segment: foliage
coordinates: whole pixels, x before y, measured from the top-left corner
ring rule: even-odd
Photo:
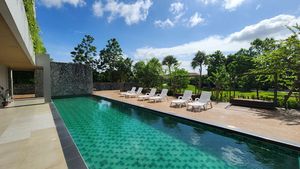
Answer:
[[[222,65],[216,69],[215,70],[209,78],[210,81],[215,85],[216,95],[216,100],[217,100],[221,99],[219,97],[221,91],[226,89],[228,87],[229,77],[228,73],[226,71],[225,65]]]
[[[115,38],[111,38],[113,39],[108,40],[107,44],[105,48],[101,50],[99,56],[100,56],[99,61],[98,68],[105,78],[101,80],[103,81],[114,82],[124,82],[129,80],[132,75],[131,66],[132,68],[132,60],[129,58],[125,58],[124,59],[122,50],[118,42]]]
[[[93,80],[97,82],[99,81],[104,82],[124,82],[129,81],[133,78],[132,71],[132,63],[133,61],[129,58],[124,58],[123,55],[122,50],[117,40],[113,38],[109,40],[105,48],[99,52],[99,59],[96,58],[97,54],[97,48],[93,45],[94,39],[91,35],[85,35],[80,44],[77,45],[71,53],[72,58],[74,63],[84,64],[87,65],[93,69]]]
[[[206,65],[207,63],[207,56],[204,52],[198,51],[193,59],[191,63],[192,68],[195,69],[197,67],[199,67],[199,80],[198,84],[200,90],[202,86],[202,69],[203,65]]]
[[[255,59],[255,67],[256,69],[252,72],[259,73],[274,74],[267,76],[266,80],[272,82],[276,82],[276,78],[278,78],[279,85],[283,88],[287,88],[291,90],[284,102],[285,106],[287,100],[290,96],[292,91],[296,90],[297,86],[299,90],[300,70],[300,41],[298,37],[298,32],[300,32],[300,28],[296,26],[294,34],[286,39],[283,40],[276,43],[276,47],[271,50],[267,50],[265,51]]]
[[[162,62],[162,65],[166,65],[168,68],[168,72],[170,75],[172,71],[172,67],[174,69],[175,67],[179,65],[179,63],[177,59],[173,56],[171,55],[169,55],[165,57]]]
[[[33,43],[34,50],[36,54],[45,54],[46,52],[46,48],[45,48],[41,38],[40,35],[40,31],[35,15],[34,7],[35,8],[34,4],[34,0],[23,0],[24,6],[26,13],[28,24],[31,36]]]
[[[173,83],[171,85],[173,86],[171,86],[175,93],[176,92],[177,92],[181,90],[182,89],[183,89],[187,88],[190,82],[189,73],[184,69],[174,68],[176,69],[172,72],[171,77]]]
[[[71,53],[71,57],[73,58],[73,62],[76,63],[88,65],[90,67],[94,70],[96,70],[97,66],[96,68],[97,64],[96,61],[94,57],[97,55],[97,51],[96,47],[92,44],[94,40],[94,38],[93,37],[89,35],[85,35],[80,44],[77,45]]]
[[[178,67],[179,63],[177,59],[173,56],[171,55],[169,55],[165,57],[162,62],[162,65],[166,65],[168,68],[168,83],[169,81],[168,85],[171,86],[172,89],[170,89],[174,91],[176,89],[174,84],[172,84],[176,82],[172,81],[175,79],[172,76],[173,71],[172,73],[172,71]]]
[[[218,50],[214,53],[208,56],[208,66],[207,70],[208,72],[208,76],[210,76],[214,73],[217,73],[219,71],[219,67],[224,66],[222,65],[226,65],[225,64],[226,59],[222,52]]]
[[[153,58],[148,61],[149,62],[140,61],[136,63],[133,67],[133,73],[135,77],[135,80],[141,84],[142,86],[150,88],[151,87],[160,87],[160,85],[162,85],[161,75],[163,74],[162,66],[160,62],[157,58]]]
[[[250,46],[249,50],[251,53],[251,55],[256,56],[262,55],[263,53],[268,52],[274,50],[278,48],[278,44],[276,44],[276,41],[272,38],[267,38],[263,40],[260,39],[256,39],[249,44],[251,44],[251,48]]]
[[[251,56],[250,51],[246,49],[242,49],[237,52],[233,54],[228,55],[225,64],[227,73],[228,71],[229,77],[230,87],[234,89],[241,88],[239,89],[243,89],[246,91],[251,89],[255,87],[253,76],[247,76],[246,74],[254,67],[253,56]]]

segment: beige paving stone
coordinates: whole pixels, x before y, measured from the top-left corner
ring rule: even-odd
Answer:
[[[0,109],[0,168],[11,169],[56,169],[65,169],[67,167],[58,136],[53,119],[50,108],[48,104],[31,104],[36,102],[30,99],[27,106],[14,107],[2,109]],[[23,99],[22,104],[27,103]],[[22,105],[17,103],[16,103],[18,105]]]
[[[108,91],[95,91],[94,94],[116,100],[139,106],[156,110],[169,114],[175,115],[181,117],[194,120],[201,122],[212,124],[224,127],[234,130],[241,131],[256,135],[259,135],[263,137],[281,142],[288,142],[292,144],[296,144],[300,145],[300,112],[295,110],[286,112],[282,110],[273,111],[267,110],[258,109],[235,106],[229,106],[229,103],[213,103],[213,108],[206,110],[207,111],[195,112],[187,111],[185,107],[181,108],[173,108],[169,107],[170,103],[173,98],[169,96],[168,101],[157,103],[150,103],[147,101],[139,101],[135,98],[128,98],[120,97],[119,91],[115,90]]]

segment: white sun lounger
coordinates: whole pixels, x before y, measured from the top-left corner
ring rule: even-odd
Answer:
[[[137,91],[138,92],[130,93],[125,94],[125,98],[138,97],[140,95],[141,95],[143,88],[141,87],[139,87]]]
[[[125,92],[121,92],[120,95],[123,96],[124,96],[129,93],[135,93],[136,87],[131,87],[133,88],[129,91]]]
[[[186,104],[192,101],[192,91],[188,90],[185,90],[183,96],[179,96],[178,99],[174,100],[171,101],[170,106],[170,107],[175,106],[179,106],[181,109],[182,105],[186,105],[184,106],[188,105]]]
[[[190,107],[192,111],[198,110],[201,111],[202,107],[205,111],[205,108],[206,110],[209,103],[212,109],[212,103],[210,99],[211,95],[211,92],[203,91],[202,90],[200,98],[196,98],[194,102],[188,103],[187,104],[187,109],[188,111]]]
[[[149,101],[152,102],[150,101],[156,102],[166,100],[167,98],[168,89],[163,89],[160,94],[157,95],[152,97],[149,97]]]
[[[155,96],[156,91],[157,89],[156,88],[152,88],[150,92],[151,93],[145,93],[147,94],[138,96],[138,100],[143,100],[141,101],[147,100],[151,97]]]

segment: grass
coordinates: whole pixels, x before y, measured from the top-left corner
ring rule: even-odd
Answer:
[[[239,91],[235,91],[235,99],[236,98],[257,99],[256,92],[257,91],[249,91],[245,92]],[[264,100],[273,101],[274,97],[274,92],[272,91],[259,91],[259,98],[260,100]],[[296,99],[295,94],[292,94],[287,103],[289,108],[297,108],[297,107],[299,104]],[[283,104],[284,96],[287,95],[288,92],[279,91],[281,92],[277,92],[278,98],[278,102],[279,106],[283,106]],[[221,100],[224,101],[229,101],[229,91],[223,91]],[[185,90],[192,90],[194,94],[195,93],[199,93],[198,92],[197,88],[193,85],[187,85],[189,86],[185,89],[181,91],[183,92]],[[233,97],[234,93],[232,90],[231,92],[231,96]]]

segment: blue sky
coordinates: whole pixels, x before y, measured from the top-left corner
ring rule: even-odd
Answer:
[[[243,47],[248,47],[250,41],[256,38],[273,37],[277,39],[283,38],[289,35],[290,33],[285,26],[300,23],[300,0],[273,0],[269,1],[263,0],[38,0],[36,6],[37,17],[41,30],[42,38],[49,54],[55,61],[66,62],[71,62],[70,53],[73,49],[81,40],[85,34],[91,34],[95,39],[95,45],[98,51],[104,47],[108,39],[113,38],[117,38],[123,50],[125,56],[132,58],[135,61],[148,59],[154,56],[160,59],[169,54],[175,55],[181,63],[181,67],[185,68],[191,71],[190,63],[195,53],[200,50],[210,53],[218,49],[222,51],[226,54],[234,52]]]

